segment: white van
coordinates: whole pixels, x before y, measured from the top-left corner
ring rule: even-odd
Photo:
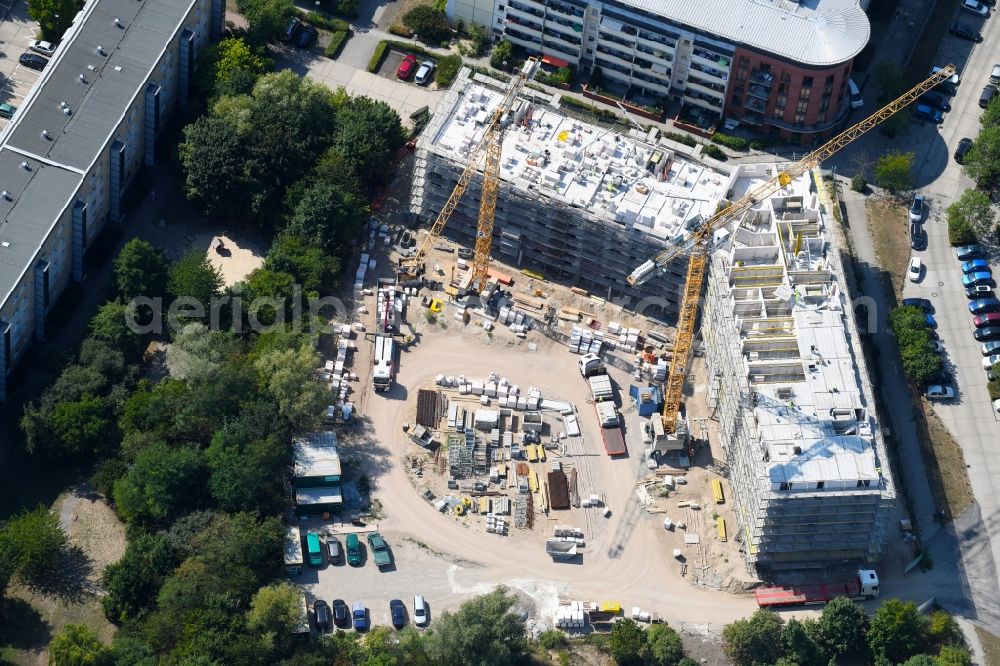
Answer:
[[[428,611],[426,603],[423,597],[419,595],[415,595],[413,603],[413,618],[416,625],[422,627],[427,625],[428,621]]]
[[[863,107],[864,103],[858,87],[853,79],[849,79],[848,84],[850,100],[850,105],[852,109],[859,109]]]
[[[995,84],[1000,84],[1000,64],[995,64],[992,69],[989,78],[990,83]]]

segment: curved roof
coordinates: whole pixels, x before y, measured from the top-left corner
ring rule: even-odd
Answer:
[[[783,0],[617,0],[623,4],[687,25],[694,29],[808,66],[830,66],[851,60],[864,48],[871,36],[868,18],[857,0],[804,0],[800,3]]]

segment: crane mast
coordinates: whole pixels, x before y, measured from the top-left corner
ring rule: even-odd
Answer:
[[[672,260],[689,252],[688,266],[670,369],[664,392],[663,425],[665,433],[675,433],[684,385],[686,381],[694,334],[694,329],[714,233],[727,225],[782,188],[913,102],[920,96],[955,73],[955,66],[947,65],[867,118],[845,130],[814,151],[748,192],[742,199],[724,206],[696,229],[635,269],[625,280],[629,285],[636,286],[663,272]]]

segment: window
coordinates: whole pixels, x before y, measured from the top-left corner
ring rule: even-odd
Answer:
[[[741,66],[737,71],[737,81],[746,81],[748,73],[747,69]]]
[[[777,97],[776,103],[776,107],[782,108],[783,109],[786,105],[787,99],[787,95],[783,93],[779,93]]]
[[[746,66],[749,65],[749,58],[746,56],[741,56],[739,60],[739,64],[742,66]]]
[[[825,85],[830,86],[833,84],[835,76],[834,75],[831,75],[827,76],[825,81]]]
[[[824,98],[821,102],[820,109],[820,111],[824,111],[828,110],[829,106],[829,100],[828,98]]]
[[[505,6],[501,4],[497,6],[498,11],[503,11],[505,10]]]
[[[827,114],[828,113],[824,110],[818,114],[817,119],[817,123],[821,123],[826,121]]]
[[[823,97],[826,98],[830,97],[832,93],[832,86],[827,85],[829,86],[824,87],[823,93]]]
[[[783,71],[781,74],[780,80],[785,83],[789,83],[791,80],[791,75],[788,71]]]
[[[789,490],[790,488],[790,484],[788,483],[780,483],[779,488],[781,490]]]
[[[817,482],[816,488],[819,489],[823,489],[825,486],[825,482],[823,481],[819,481],[821,482]]]
[[[802,81],[802,86],[807,87],[811,87],[813,83],[813,77],[809,76],[811,77],[804,77]]]
[[[780,120],[784,118],[784,108],[782,108],[776,107],[773,113],[773,117]]]
[[[800,124],[804,123],[805,119],[805,115],[802,113],[796,113],[794,117],[794,121],[796,124]]]
[[[808,100],[811,95],[811,88],[803,88],[800,90],[799,99],[802,100]]]
[[[808,108],[808,101],[800,101],[796,106],[796,112],[800,114],[805,113]]]

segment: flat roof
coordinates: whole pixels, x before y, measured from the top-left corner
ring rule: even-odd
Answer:
[[[316,477],[341,476],[341,464],[337,448],[337,440],[336,433],[331,431],[322,431],[296,436],[293,442],[294,466],[294,477]]]
[[[812,191],[809,173],[761,203],[733,228],[732,242],[717,255],[725,257],[732,305],[738,316],[744,362],[750,386],[754,420],[766,455],[765,465],[771,484],[792,484],[789,490],[832,490],[879,489],[881,476],[875,446],[876,440],[857,368],[858,349],[853,349],[845,322],[845,293],[841,290],[828,257],[829,244],[823,215],[818,210],[818,198]],[[743,168],[735,190],[740,193],[759,183],[768,174],[760,165]]]
[[[857,0],[803,0],[799,3],[788,0],[616,0],[624,6],[631,7],[678,22],[712,35],[799,63],[814,66],[827,66],[849,61],[863,50],[870,37],[870,25],[867,16]]]
[[[518,121],[507,128],[502,149],[501,180],[558,208],[573,207],[582,212],[666,241],[682,233],[692,219],[712,213],[730,185],[731,176],[692,161],[647,138],[647,134],[636,129],[625,132],[604,128],[565,116],[555,108],[520,98],[514,116]],[[501,92],[471,80],[466,86],[445,96],[437,111],[445,118],[421,139],[430,151],[464,164],[470,149],[481,141],[487,120],[503,98]]]
[[[0,294],[5,302],[64,210],[68,207],[84,176],[101,154],[136,95],[141,92],[153,67],[196,0],[91,0],[82,10],[38,80],[19,107],[13,119],[0,136],[0,188],[8,193],[7,199],[0,199],[0,245],[0,270]],[[97,53],[97,45],[103,46],[104,55]],[[21,165],[27,161],[30,171]],[[86,83],[78,80],[83,73]]]
[[[296,489],[295,494],[295,500],[297,505],[304,506],[322,504],[339,504],[343,502],[342,494],[339,486],[328,486],[330,487],[307,488]]]

